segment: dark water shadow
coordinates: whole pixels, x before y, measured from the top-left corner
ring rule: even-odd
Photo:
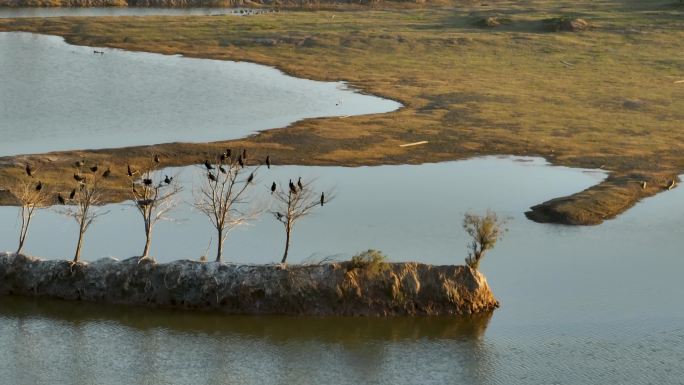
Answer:
[[[122,326],[142,331],[159,329],[174,333],[217,335],[265,338],[273,342],[287,342],[291,340],[347,344],[366,343],[370,341],[385,342],[424,339],[470,340],[482,338],[493,313],[456,317],[388,317],[384,318],[364,317],[251,316],[229,315],[219,313],[147,308],[118,305],[104,305],[91,303],[13,296],[0,296],[0,317],[19,320],[32,319],[42,319],[68,323],[76,326],[87,323],[114,322]]]

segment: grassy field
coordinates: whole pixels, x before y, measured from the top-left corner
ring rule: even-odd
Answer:
[[[58,181],[69,179],[64,168],[82,156],[104,164],[110,162],[122,167],[154,152],[164,153],[172,166],[203,161],[206,154],[229,145],[269,154],[281,164],[340,165],[346,166],[444,161],[489,154],[540,155],[554,164],[609,169],[610,177],[603,183],[582,192],[538,206],[529,216],[535,220],[574,224],[594,224],[617,215],[642,198],[660,192],[684,170],[684,81],[684,45],[684,7],[670,1],[576,1],[526,0],[434,8],[292,11],[249,17],[152,17],[17,19],[0,20],[0,31],[27,31],[64,36],[69,43],[219,59],[244,60],[275,66],[292,75],[321,80],[345,80],[366,92],[398,100],[406,107],[394,113],[339,119],[312,119],[242,140],[209,144],[175,144],[106,151],[84,151],[0,159],[0,184],[10,185],[22,173],[24,161],[43,165],[53,188],[63,188]],[[592,27],[582,32],[550,32],[546,19],[559,17],[584,18]],[[494,15],[504,22],[497,27],[479,27],[479,21]],[[425,140],[430,142],[423,146],[400,148],[399,144]]]

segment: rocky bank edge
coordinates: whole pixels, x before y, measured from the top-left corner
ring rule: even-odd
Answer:
[[[499,306],[482,273],[465,266],[437,266],[415,263],[389,263],[386,269],[353,268],[347,263],[332,263],[316,265],[239,265],[183,260],[162,264],[136,258],[124,260],[104,259],[95,262],[74,264],[60,260],[41,260],[37,258],[7,253],[0,253],[0,295],[38,296],[112,304],[125,304],[172,308],[212,310],[233,314],[276,314],[374,316],[405,315],[460,315],[490,311]]]

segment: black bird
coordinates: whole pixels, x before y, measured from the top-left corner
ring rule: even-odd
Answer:
[[[93,173],[97,171],[98,170],[98,166],[96,165],[91,167],[90,168],[91,172],[93,172]]]
[[[26,164],[25,168],[26,174],[30,177],[34,176],[33,175],[33,170],[29,164]]]
[[[43,186],[42,182],[40,181],[39,180],[35,188],[36,191],[41,191]]]
[[[60,194],[62,193],[58,193],[57,198],[58,202],[63,205],[67,202],[66,201],[65,198]]]
[[[265,161],[268,169],[270,169],[271,165],[270,156],[267,156]]]
[[[205,160],[204,164],[207,170],[213,170],[214,168],[209,161],[210,160]]]
[[[102,177],[104,178],[108,178],[110,176],[111,172],[111,171],[109,168],[103,172]]]
[[[151,199],[142,199],[137,201],[137,204],[142,207],[147,206],[153,203],[153,200]]]
[[[297,192],[297,190],[291,179],[289,181],[289,187],[290,191],[292,194],[296,194]]]
[[[164,181],[167,185],[171,183],[173,179],[173,177],[168,177],[170,176],[165,175],[165,177]]]
[[[243,149],[242,156],[243,159],[246,160],[247,160],[247,150],[245,149]]]
[[[325,200],[325,196],[323,191],[321,194],[320,201],[320,205],[323,206],[324,206]]]
[[[160,163],[160,156],[156,154],[154,156],[154,162],[156,163]]]
[[[74,162],[74,166],[77,168],[83,167],[84,166],[84,162],[81,160]]]
[[[223,152],[220,156],[220,161],[223,162],[226,160],[226,154],[224,153]]]
[[[225,154],[227,158],[231,158],[232,154],[232,150],[229,148],[228,148],[225,153]]]
[[[207,175],[209,180],[213,181],[217,181],[216,175],[215,177],[211,172],[208,172]]]
[[[219,166],[219,171],[224,174],[226,174],[226,170],[223,166]]]
[[[238,158],[238,162],[240,166],[240,167],[244,168],[244,161],[242,156],[239,156]]]
[[[301,191],[303,189],[303,185],[301,181],[301,177],[299,177],[297,184],[297,185]]]
[[[276,184],[274,181],[271,186],[271,194],[273,194],[276,190]]]
[[[248,176],[247,182],[248,184],[252,182],[254,178],[254,173],[250,173],[249,178]]]
[[[276,215],[279,220],[283,218],[283,215],[279,212],[277,212]]]
[[[133,171],[131,169],[130,165],[127,165],[127,175],[130,177],[134,176],[133,175]]]
[[[144,179],[143,180],[144,185],[148,186],[152,185],[153,182],[152,179],[146,178]]]
[[[80,183],[85,181],[85,177],[83,177],[78,174],[74,174],[73,177],[76,181]]]
[[[76,193],[76,189],[72,189],[72,190],[69,196],[69,199],[74,199]]]

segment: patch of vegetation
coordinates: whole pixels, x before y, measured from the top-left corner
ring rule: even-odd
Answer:
[[[389,269],[389,264],[387,261],[387,257],[380,251],[372,249],[368,250],[353,256],[349,262],[348,267],[349,270],[357,269],[362,270],[371,275],[377,275]]]

